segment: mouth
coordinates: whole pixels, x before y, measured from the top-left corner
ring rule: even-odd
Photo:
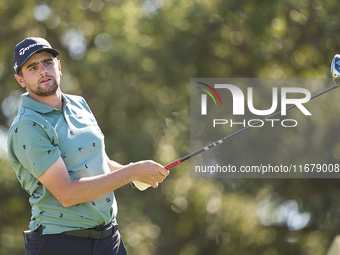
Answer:
[[[51,80],[52,82],[52,78],[50,77],[46,77],[42,78],[39,82],[41,84],[45,84],[50,82]]]

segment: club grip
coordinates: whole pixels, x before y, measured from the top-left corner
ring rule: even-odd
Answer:
[[[179,159],[175,161],[166,165],[166,166],[163,167],[168,170],[169,170],[174,167],[182,163],[181,159]]]
[[[149,187],[151,186],[137,181],[134,181],[129,184],[131,188],[136,188],[142,191],[148,188]],[[182,161],[183,160],[179,159],[175,161],[166,165],[166,166],[163,167],[168,170],[169,170],[174,167],[182,163]]]

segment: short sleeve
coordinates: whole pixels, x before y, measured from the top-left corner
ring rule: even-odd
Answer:
[[[26,121],[24,122],[18,122],[11,127],[8,140],[8,153],[10,161],[16,164],[20,164],[30,172],[34,177],[38,178],[42,174],[60,158],[61,153],[57,145],[57,140],[58,138],[53,128],[47,125],[45,126],[34,122]]]

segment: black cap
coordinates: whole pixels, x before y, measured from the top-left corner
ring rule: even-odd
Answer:
[[[42,51],[46,51],[51,53],[52,55],[56,56],[60,54],[58,51],[52,48],[48,41],[42,38],[36,37],[29,37],[31,38],[27,38],[21,42],[16,45],[14,51],[14,69],[17,74],[19,70],[26,61],[34,54]]]

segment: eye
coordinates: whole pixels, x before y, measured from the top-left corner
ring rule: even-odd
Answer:
[[[29,71],[32,71],[36,70],[36,66],[34,66],[30,68]]]

